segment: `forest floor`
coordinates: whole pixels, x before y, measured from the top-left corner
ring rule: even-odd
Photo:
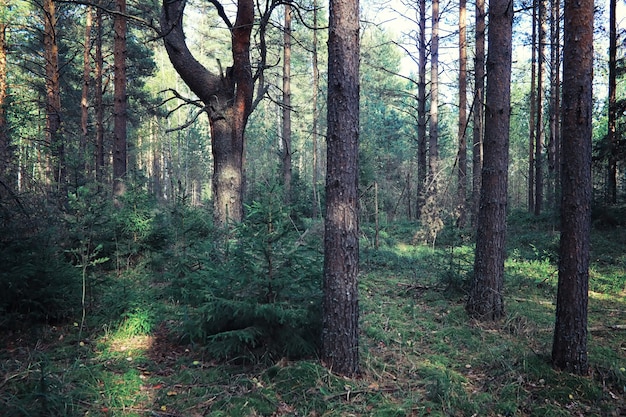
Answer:
[[[200,345],[181,343],[176,331],[179,323],[164,314],[155,319],[147,316],[158,309],[133,311],[117,321],[88,318],[87,323],[96,323],[82,329],[79,321],[33,328],[0,336],[0,416],[146,416],[157,417],[236,416],[626,416],[626,233],[621,228],[594,233],[589,310],[589,355],[592,373],[585,378],[555,371],[550,366],[557,274],[554,258],[559,236],[540,223],[514,222],[509,226],[509,256],[506,263],[506,317],[498,323],[484,324],[468,320],[464,310],[464,286],[472,265],[473,249],[459,236],[442,236],[436,247],[412,244],[412,232],[406,227],[390,227],[383,233],[381,246],[375,250],[365,238],[362,244],[360,290],[360,348],[362,376],[355,378],[337,377],[313,359],[292,361],[285,358],[268,365],[246,365],[213,359]],[[160,291],[157,285],[128,277],[123,283],[125,292],[135,285],[146,291]]]

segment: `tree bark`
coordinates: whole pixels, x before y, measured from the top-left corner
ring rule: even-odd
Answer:
[[[7,79],[7,56],[8,50],[6,40],[6,35],[8,27],[8,22],[2,17],[0,17],[0,177],[7,185],[12,187],[14,181],[9,178],[11,175],[10,171],[11,157],[9,137],[8,132],[7,115],[6,111],[7,107],[8,88]],[[0,0],[0,8],[5,10],[7,6],[7,0]]]
[[[312,194],[313,204],[312,217],[317,219],[320,206],[318,187],[319,172],[318,151],[318,147],[319,111],[318,107],[319,89],[319,81],[318,44],[317,32],[318,18],[318,14],[317,0],[313,0],[313,28],[314,26],[313,35],[312,67],[313,75],[313,96],[312,100],[313,114],[313,126],[312,139],[313,143],[312,180]]]
[[[254,2],[250,0],[238,0],[236,20],[234,24],[227,22],[231,33],[231,40],[233,65],[227,69],[226,74],[213,74],[196,60],[187,46],[183,29],[183,12],[186,4],[186,0],[169,0],[163,2],[161,25],[165,46],[171,62],[182,79],[204,104],[209,118],[213,159],[213,203],[215,224],[219,227],[225,227],[229,221],[240,222],[243,217],[243,165],[244,131],[252,107],[253,89],[253,81],[250,57],[250,42],[254,16]]]
[[[543,209],[544,180],[543,159],[544,137],[544,79],[546,71],[546,56],[545,56],[547,9],[546,4],[546,0],[538,0],[539,13],[538,18],[538,26],[539,30],[538,43],[537,87],[537,108],[535,132],[535,194],[534,215],[540,215]]]
[[[418,148],[417,197],[416,201],[417,203],[416,212],[418,216],[421,212],[424,204],[426,183],[428,170],[427,159],[427,136],[426,101],[426,0],[419,0],[419,33],[418,50],[418,101],[417,105],[418,117]]]
[[[609,82],[608,89],[609,87],[608,120],[608,130],[607,135],[608,149],[607,196],[606,200],[608,204],[617,204],[617,164],[616,149],[617,139],[616,128],[617,112],[616,87],[617,59],[616,61],[617,48],[616,0],[610,0],[609,13]]]
[[[478,219],[474,269],[473,277],[466,306],[466,310],[471,317],[481,320],[498,320],[504,315],[503,282],[505,251],[509,133],[510,121],[510,90],[512,47],[512,28],[513,14],[512,3],[508,0],[491,0],[490,5],[490,24],[488,44],[484,155],[480,207]]]
[[[291,205],[292,160],[292,143],[291,120],[291,7],[289,3],[285,4],[283,54],[283,81],[282,136],[282,142],[283,146],[282,155],[282,159],[284,194],[285,205]]]
[[[102,183],[105,179],[105,174],[104,169],[105,163],[104,140],[104,107],[103,96],[104,92],[103,87],[103,67],[104,63],[103,54],[103,27],[102,10],[97,7],[96,14],[96,31],[94,66],[95,64],[94,73],[95,84],[94,87],[95,91],[94,95],[95,117],[96,130],[95,135],[95,173],[96,181]]]
[[[555,328],[551,362],[555,368],[583,375],[588,374],[587,337],[588,290],[591,213],[592,99],[593,64],[593,38],[594,0],[566,0],[564,11],[563,86],[562,135],[562,182],[560,255]]]
[[[66,177],[65,158],[65,150],[64,143],[61,132],[61,104],[58,41],[56,34],[57,19],[55,4],[53,0],[46,0],[43,2],[44,24],[44,47],[46,82],[46,143],[50,146],[51,156],[50,168],[52,171],[52,177],[56,191],[60,193],[64,188],[64,183]]]
[[[115,15],[114,20],[114,105],[113,109],[114,125],[113,162],[113,193],[115,200],[124,195],[127,172],[127,128],[126,65],[127,49],[126,40],[127,20],[124,15],[126,12],[126,0],[116,0],[116,9],[119,13]]]
[[[484,80],[485,74],[484,70],[485,62],[485,4],[484,0],[476,0],[475,23],[475,80],[473,141],[472,156],[472,173],[473,177],[472,192],[472,199],[473,203],[472,212],[472,221],[475,226],[477,219],[479,207],[481,184],[483,156],[482,152],[484,131]]]
[[[536,125],[535,121],[536,113],[536,97],[537,49],[537,0],[533,0],[532,13],[531,57],[531,72],[529,122],[529,135],[528,158],[528,213],[534,213],[535,209],[535,143]]]
[[[87,147],[89,131],[88,126],[89,112],[89,94],[91,75],[91,59],[90,55],[91,49],[92,10],[90,5],[86,8],[85,27],[85,32],[83,52],[83,77],[81,97],[81,132],[79,148],[79,162],[82,167],[81,175],[85,175],[89,164],[85,158],[85,154]]]
[[[430,90],[430,113],[428,151],[428,183],[427,198],[434,198],[437,191],[438,150],[438,77],[439,35],[439,0],[432,0],[432,17],[431,40],[431,67]]]
[[[550,137],[548,149],[548,166],[549,174],[552,180],[551,199],[556,212],[558,212],[560,205],[559,199],[560,193],[560,168],[559,161],[560,139],[560,67],[561,63],[560,52],[560,0],[551,0],[550,36],[551,40],[550,71]]]
[[[328,109],[326,205],[324,252],[322,358],[326,366],[337,373],[351,377],[359,373],[358,317],[358,288],[357,283],[359,256],[358,217],[358,156],[359,108],[359,0],[330,0],[328,54]]]
[[[457,226],[464,229],[466,221],[467,176],[467,142],[466,138],[467,122],[467,61],[466,38],[466,0],[459,0],[459,109],[458,132],[458,162],[457,179],[458,183],[457,194],[458,219]]]

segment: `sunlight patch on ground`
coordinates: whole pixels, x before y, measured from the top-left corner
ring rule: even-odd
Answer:
[[[116,339],[112,340],[110,346],[110,351],[115,352],[142,351],[148,351],[152,346],[154,341],[154,337],[147,335],[136,335],[138,336],[133,336]]]

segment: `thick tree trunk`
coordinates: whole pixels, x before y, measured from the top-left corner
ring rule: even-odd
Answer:
[[[466,39],[466,0],[460,0],[459,19],[459,109],[458,132],[458,165],[457,178],[458,184],[457,195],[458,219],[457,226],[464,229],[466,222],[467,174],[467,142],[466,138],[467,124],[467,62]]]
[[[116,199],[124,195],[127,172],[127,116],[126,77],[126,61],[127,51],[126,38],[127,20],[124,15],[126,12],[126,0],[116,0],[116,10],[120,13],[115,15],[114,20],[114,105],[113,109],[114,125],[113,162],[113,194]]]
[[[472,210],[472,223],[476,225],[479,207],[482,173],[483,155],[482,147],[483,147],[484,122],[484,80],[485,74],[484,70],[485,62],[485,4],[484,0],[476,0],[475,33],[475,83],[474,106],[473,146],[472,153],[472,173],[473,177],[472,196],[473,205]]]
[[[359,124],[359,9],[358,0],[331,0],[330,5],[328,50],[329,54],[328,75],[328,109],[326,209],[324,252],[322,358],[325,365],[333,371],[343,375],[352,376],[359,373],[358,326],[358,288],[357,281],[359,261],[358,210],[358,146]]]
[[[471,317],[481,320],[496,320],[504,316],[503,282],[505,251],[509,133],[510,119],[510,83],[511,75],[513,7],[509,0],[491,0],[490,5],[490,24],[488,44],[484,160],[480,206],[478,220],[474,272],[466,308]]]
[[[182,79],[206,106],[209,119],[214,166],[212,183],[213,191],[214,220],[217,226],[224,227],[229,221],[240,222],[243,217],[243,156],[245,127],[252,107],[253,87],[252,71],[250,59],[250,39],[254,16],[254,2],[250,0],[238,0],[236,20],[234,24],[230,24],[233,64],[225,74],[213,74],[195,59],[186,44],[183,28],[183,12],[186,4],[185,0],[163,1],[161,25],[165,46],[171,62]]]
[[[594,0],[566,0],[564,12],[562,143],[562,186],[560,255],[555,328],[552,356],[552,363],[555,368],[583,375],[588,374],[587,339],[587,329],[589,262],[591,211],[592,102]]]
[[[291,6],[285,3],[284,30],[283,59],[283,92],[282,125],[282,141],[283,145],[282,154],[283,183],[284,187],[284,198],[286,206],[291,204],[292,161],[292,143],[291,120]]]

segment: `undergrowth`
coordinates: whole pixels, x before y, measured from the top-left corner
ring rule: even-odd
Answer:
[[[205,210],[180,204],[167,213],[155,210],[121,214],[111,240],[103,243],[103,253],[112,261],[93,267],[89,276],[89,308],[84,332],[80,333],[77,310],[66,321],[10,330],[0,338],[0,415],[11,416],[337,416],[617,416],[626,411],[626,340],[623,325],[626,320],[626,236],[620,228],[593,231],[592,275],[589,309],[589,355],[593,374],[584,378],[552,370],[550,363],[557,276],[558,229],[549,215],[536,220],[518,212],[510,222],[505,278],[507,316],[499,323],[483,324],[468,320],[464,309],[465,287],[473,266],[472,240],[457,231],[444,230],[435,246],[413,245],[411,224],[393,225],[382,231],[379,249],[369,244],[371,228],[363,227],[360,282],[361,376],[353,379],[340,378],[321,366],[316,357],[316,339],[319,327],[321,225],[301,219],[268,200],[251,204],[247,221],[225,234],[212,229]]]

